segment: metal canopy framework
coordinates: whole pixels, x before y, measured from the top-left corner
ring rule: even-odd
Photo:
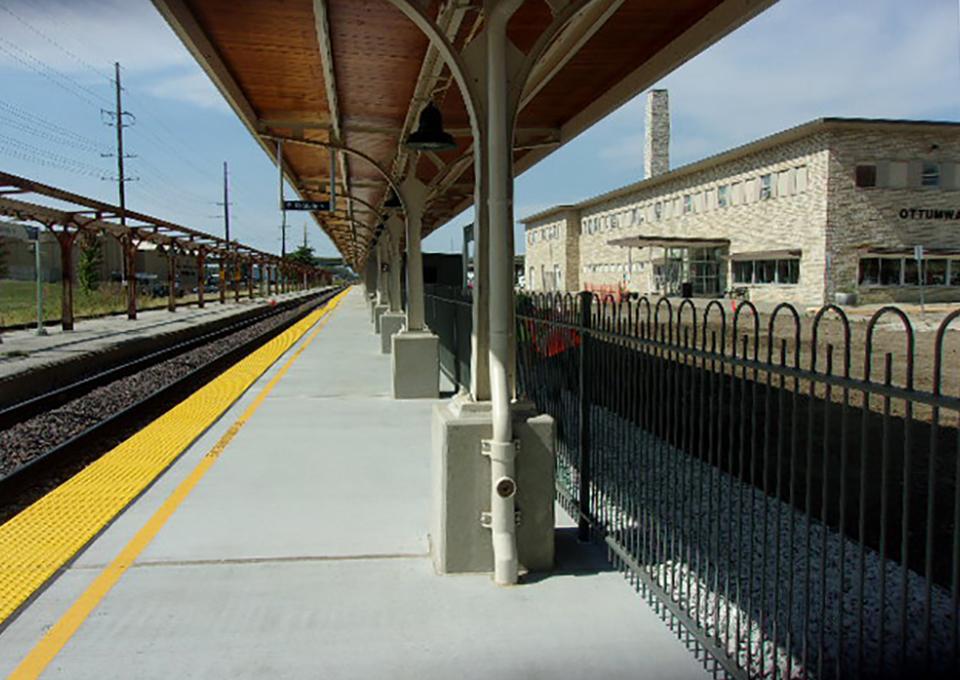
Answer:
[[[61,301],[61,324],[64,330],[73,330],[73,290],[74,268],[73,248],[77,238],[84,234],[108,235],[116,239],[121,246],[127,273],[136,271],[136,253],[148,244],[165,253],[168,259],[168,310],[175,311],[177,304],[174,284],[179,256],[189,254],[196,255],[198,271],[202,278],[207,255],[216,256],[220,271],[220,301],[225,302],[228,269],[233,268],[232,286],[234,298],[239,300],[240,267],[249,268],[248,295],[253,298],[253,266],[259,267],[262,282],[266,282],[269,291],[271,283],[279,290],[285,290],[291,273],[313,283],[318,276],[318,270],[300,263],[289,261],[249,246],[141,213],[129,210],[8,173],[0,172],[0,215],[41,224],[54,234],[60,246],[63,294]],[[134,320],[137,315],[136,277],[130,277],[127,286],[127,317]],[[197,290],[199,307],[204,305],[204,285],[201,277]]]
[[[331,176],[336,175],[336,195],[353,197],[338,215],[314,214],[346,260],[358,266],[366,260],[381,212],[360,206],[382,206],[389,193],[384,171],[397,184],[411,173],[428,188],[420,234],[428,234],[474,203],[474,127],[457,82],[436,46],[409,17],[418,14],[430,20],[452,49],[468,58],[485,25],[483,1],[398,0],[248,0],[153,0],[155,5],[201,65],[265,152],[275,161],[276,138],[324,143],[338,150],[306,144],[284,144],[283,173],[303,198],[320,200],[331,196]],[[523,172],[693,56],[775,2],[769,0],[525,0],[506,26],[511,50],[522,57],[544,48],[538,41],[557,16],[570,15],[532,69],[521,93],[512,148],[515,174]],[[430,99],[438,105],[457,146],[451,151],[411,153],[401,143],[417,124],[419,113]],[[346,148],[364,154],[370,163],[350,155]]]

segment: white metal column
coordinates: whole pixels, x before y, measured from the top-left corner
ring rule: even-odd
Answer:
[[[515,510],[515,455],[510,408],[511,397],[510,376],[510,347],[513,298],[512,208],[510,201],[512,182],[512,114],[509,99],[507,58],[508,42],[506,34],[507,23],[523,0],[490,0],[486,5],[487,19],[485,31],[487,50],[486,107],[488,124],[487,155],[489,183],[488,187],[490,282],[490,341],[489,364],[493,427],[493,435],[490,444],[491,476],[491,524],[494,558],[494,579],[498,585],[516,584],[518,575]]]

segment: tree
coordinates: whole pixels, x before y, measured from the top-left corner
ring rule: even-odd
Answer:
[[[318,266],[319,262],[319,258],[314,253],[313,248],[305,245],[301,245],[294,251],[286,255],[286,259],[292,262],[296,262],[307,266],[314,267]]]
[[[100,238],[96,235],[91,233],[86,233],[81,237],[80,246],[80,254],[78,266],[78,279],[81,289],[85,292],[89,293],[98,289],[100,284],[102,257],[102,246]]]

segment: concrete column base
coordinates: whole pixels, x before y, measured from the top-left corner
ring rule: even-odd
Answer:
[[[373,311],[374,332],[380,335],[381,327],[381,316],[388,311],[389,307],[387,305],[379,304],[374,306]]]
[[[405,315],[401,312],[393,312],[387,311],[379,317],[381,344],[381,353],[386,354],[390,354],[392,347],[392,336],[402,330],[405,320]]]
[[[372,324],[375,323],[375,310],[377,306],[376,297],[368,297],[366,300],[370,310],[370,320]]]
[[[436,571],[441,574],[493,572],[492,541],[490,531],[481,525],[481,513],[490,511],[490,460],[481,453],[481,440],[492,436],[492,415],[490,402],[477,403],[467,394],[462,394],[434,407],[432,423],[432,479],[433,501],[430,534],[431,554]],[[549,415],[538,415],[532,404],[525,403],[512,406],[514,435],[521,445],[516,461],[517,479],[516,507],[521,514],[517,529],[518,556],[523,571],[544,571],[553,568],[555,520],[554,421]]]
[[[393,396],[397,399],[418,398],[438,399],[439,395],[439,338],[428,331],[405,331],[392,336],[392,357],[391,361],[392,373]]]

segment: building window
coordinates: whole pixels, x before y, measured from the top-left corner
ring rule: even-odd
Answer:
[[[663,216],[663,202],[656,202],[654,206],[654,214],[657,221],[661,220]]]
[[[898,286],[902,285],[903,258],[878,258],[861,258],[859,264],[859,284],[864,285]]]
[[[777,177],[777,185],[776,190],[777,196],[788,196],[793,195],[794,191],[792,180],[792,173],[788,170],[778,172]]]
[[[922,165],[921,182],[921,186],[926,187],[940,187],[940,164],[923,161]]]
[[[755,260],[754,273],[756,283],[776,283],[776,260]]]
[[[880,258],[864,258],[859,261],[859,283],[862,285],[878,285],[880,281]]]
[[[753,273],[754,265],[753,261],[735,261],[733,264],[733,278],[736,283],[744,283],[748,284],[753,282]]]
[[[615,229],[619,228],[619,220],[617,215],[614,215],[610,217],[610,227],[611,229]]]
[[[797,193],[803,193],[806,191],[808,183],[808,169],[806,165],[796,167],[796,189]]]
[[[683,196],[683,214],[689,214],[692,210],[692,196],[688,194]]]
[[[917,260],[913,258],[905,258],[903,262],[903,285],[920,285],[919,270],[919,264]]]
[[[948,279],[948,260],[944,259],[928,259],[924,261],[924,285],[933,286],[940,286],[947,285]]]
[[[877,166],[874,164],[862,164],[856,166],[855,173],[855,180],[856,186],[862,188],[877,187]]]
[[[730,188],[729,185],[723,185],[718,187],[717,194],[717,205],[719,208],[723,208],[727,206],[729,201],[729,192]]]
[[[908,181],[908,163],[903,161],[895,161],[887,164],[887,179],[886,184],[892,188],[903,188],[907,187]]]
[[[746,284],[797,284],[799,280],[799,260],[795,258],[782,259],[738,260],[733,262],[733,278],[735,283]]]
[[[743,186],[741,182],[734,182],[731,186],[730,205],[735,206],[743,203]]]
[[[859,263],[859,281],[861,285],[900,286],[916,286],[920,284],[920,268],[917,261],[911,256],[906,257],[862,258]],[[960,259],[930,258],[923,261],[923,284],[929,286],[960,286]]]
[[[902,285],[902,259],[897,259],[881,258],[880,263],[880,285]]]
[[[760,183],[759,200],[768,200],[773,197],[772,180],[772,174],[765,174],[760,177]]]
[[[794,259],[777,260],[777,283],[784,284],[795,284],[799,282],[799,260]]]

